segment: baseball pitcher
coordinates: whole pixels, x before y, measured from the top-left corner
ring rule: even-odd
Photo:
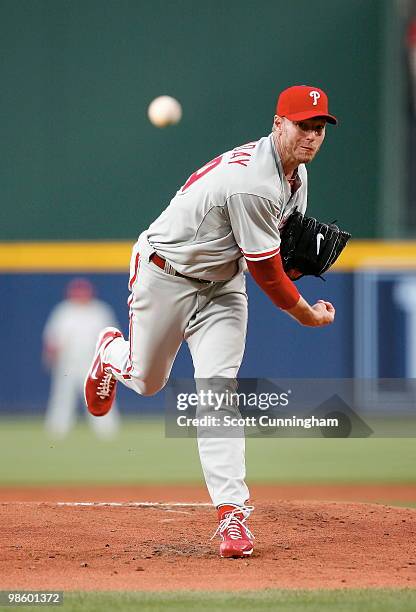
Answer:
[[[327,124],[336,124],[336,118],[328,112],[328,97],[320,88],[301,85],[288,88],[279,95],[270,135],[234,148],[214,158],[189,176],[161,215],[140,236],[133,249],[130,268],[129,339],[124,339],[121,332],[114,328],[105,328],[98,337],[96,352],[85,382],[85,398],[90,413],[96,416],[106,415],[112,407],[118,381],[141,395],[153,395],[166,385],[176,355],[183,341],[187,341],[192,357],[196,379],[224,379],[225,386],[236,379],[244,353],[247,320],[246,269],[274,303],[301,324],[308,326],[324,326],[334,322],[335,310],[330,302],[321,299],[311,306],[301,295],[292,280],[306,272],[286,259],[286,267],[280,254],[282,229],[294,211],[303,219],[307,204],[307,164],[313,160],[325,138]],[[221,557],[243,557],[253,552],[253,538],[246,521],[252,509],[248,504],[249,493],[245,480],[245,437],[220,438],[200,436],[198,440],[199,454],[206,483],[219,519],[217,533],[221,536],[220,553]],[[322,230],[318,241],[315,227],[312,252],[323,250],[325,241],[333,238]]]

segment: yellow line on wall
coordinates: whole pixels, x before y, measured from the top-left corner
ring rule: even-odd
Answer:
[[[128,272],[131,251],[134,241],[111,241],[107,242],[16,242],[0,243],[0,272],[7,273],[32,273],[51,272],[55,273],[72,272]],[[348,245],[333,269],[337,271],[348,272],[361,267],[402,268],[416,268],[416,241],[386,241],[352,240]]]
[[[120,271],[127,272],[132,248],[135,241],[130,242],[46,242],[42,243],[30,242],[0,243],[0,271],[5,272],[112,272]]]
[[[392,241],[352,240],[347,246],[334,267],[335,271],[352,271],[358,268],[416,268],[416,241]]]

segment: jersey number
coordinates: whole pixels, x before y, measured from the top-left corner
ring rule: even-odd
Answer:
[[[181,189],[181,193],[183,193],[195,182],[201,178],[209,172],[218,166],[222,162],[223,155],[220,155],[207,163],[201,168],[194,172],[188,179]]]

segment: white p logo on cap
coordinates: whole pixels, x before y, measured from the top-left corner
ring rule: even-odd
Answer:
[[[309,96],[313,98],[313,104],[314,106],[317,105],[318,101],[321,96],[319,92],[315,90],[314,90],[309,93]]]

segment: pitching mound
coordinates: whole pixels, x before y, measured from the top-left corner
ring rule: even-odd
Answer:
[[[0,506],[1,536],[0,589],[109,590],[233,590],[277,588],[404,587],[416,587],[416,510],[360,503],[279,501],[271,503],[259,502],[249,522],[256,537],[255,553],[249,559],[227,560],[218,558],[218,540],[209,540],[216,527],[215,512],[207,505],[141,505],[127,502],[116,504],[93,503],[88,505],[48,502],[2,502]]]

